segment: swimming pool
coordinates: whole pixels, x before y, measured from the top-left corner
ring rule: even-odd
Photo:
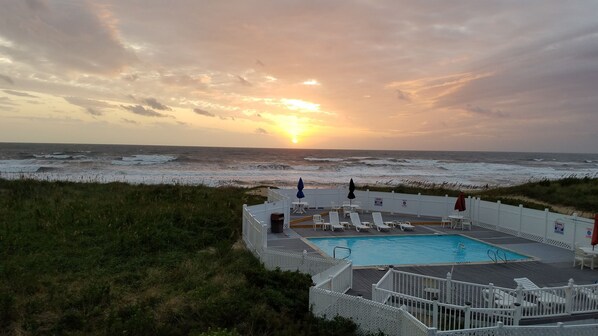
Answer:
[[[463,263],[476,262],[493,262],[488,255],[488,250],[494,251],[499,250],[502,257],[503,251],[509,261],[530,259],[530,257],[519,254],[460,235],[411,235],[409,236],[388,236],[354,237],[308,238],[309,242],[316,246],[323,252],[332,257],[334,248],[338,246],[351,248],[351,254],[347,259],[352,261],[354,266],[397,265],[428,264]],[[346,249],[336,249],[336,258],[343,258],[349,254]]]

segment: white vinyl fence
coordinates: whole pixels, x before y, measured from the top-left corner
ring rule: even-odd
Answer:
[[[467,197],[465,216],[470,217],[475,225],[510,234],[516,236],[571,250],[578,246],[590,246],[591,235],[593,228],[593,220],[579,217],[575,214],[571,216],[550,212],[546,209],[542,211],[517,206],[505,205],[500,202],[491,202],[483,201],[479,198]],[[456,197],[442,196],[432,196],[368,191],[355,191],[356,198],[352,202],[360,205],[363,210],[368,212],[377,211],[417,216],[436,217],[445,217],[453,213]],[[333,204],[339,205],[347,201],[348,189],[304,189],[305,198],[302,200],[307,202],[310,208],[329,208]],[[295,199],[296,189],[274,189],[269,192],[269,201],[279,201],[283,199]],[[290,200],[286,207],[290,209]]]

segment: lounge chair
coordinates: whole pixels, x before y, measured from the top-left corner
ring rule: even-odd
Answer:
[[[376,228],[378,231],[387,230],[387,231],[391,229],[392,228],[388,224],[393,222],[385,222],[383,221],[382,216],[380,212],[373,212],[372,215],[373,220],[373,224]]]
[[[444,227],[446,226],[451,227],[452,222],[451,221],[448,217],[443,217],[441,220],[441,227],[445,228]]]
[[[558,295],[551,291],[547,289],[542,289],[529,279],[525,277],[521,278],[514,278],[514,281],[524,289],[529,291],[528,293],[536,297],[537,301],[545,308],[549,309],[559,305],[565,305],[566,301],[564,297]]]
[[[412,231],[416,228],[408,221],[400,221],[396,224],[401,230],[402,231]]]
[[[365,224],[369,222],[364,222],[362,223],[360,219],[359,214],[355,212],[351,212],[350,215],[351,225],[353,225],[356,229],[357,232],[360,232],[360,230],[369,230],[369,226],[367,225]]]
[[[494,297],[489,299],[490,289],[483,289],[482,291],[485,302],[492,302],[489,300],[492,300],[493,305],[499,308],[515,308],[514,304],[519,301],[517,301],[517,297],[501,289],[497,288],[493,288]],[[520,304],[521,308],[533,308],[537,307],[537,304],[521,299]]]
[[[344,230],[345,226],[349,224],[348,222],[340,222],[338,212],[334,211],[330,211],[332,212],[329,212],[329,217],[331,230],[333,231],[337,229]]]

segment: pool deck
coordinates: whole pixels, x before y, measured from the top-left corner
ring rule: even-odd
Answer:
[[[398,214],[383,213],[384,220],[408,220],[416,227],[414,231],[404,232],[398,229],[392,229],[388,232],[380,232],[372,228],[367,232],[356,232],[355,230],[331,231],[314,230],[310,220],[313,214],[322,214],[328,211],[320,209],[316,210],[310,209],[304,214],[291,216],[291,229],[286,229],[281,233],[268,233],[268,246],[276,249],[301,252],[305,250],[313,255],[320,253],[305,242],[305,238],[318,237],[393,235],[414,235],[442,233],[453,234],[460,234],[522,254],[532,256],[535,260],[504,263],[442,265],[436,266],[423,265],[411,266],[395,265],[395,269],[407,272],[443,278],[452,270],[452,279],[482,284],[492,283],[497,286],[515,288],[514,278],[527,277],[541,287],[548,286],[565,286],[572,277],[576,284],[591,284],[598,281],[598,269],[572,267],[575,252],[503,233],[475,226],[470,230],[443,228],[438,224],[440,219],[436,217],[415,217]],[[346,293],[371,299],[371,286],[379,281],[388,268],[367,268],[355,267],[353,273],[353,288]],[[371,213],[359,214],[362,221],[372,222]]]

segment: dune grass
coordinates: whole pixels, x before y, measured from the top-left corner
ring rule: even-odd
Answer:
[[[246,193],[246,189],[171,185],[148,186],[143,185],[48,182],[28,180],[9,181],[0,179],[0,334],[29,335],[255,335],[354,335],[357,329],[352,322],[342,319],[327,321],[313,317],[308,310],[308,288],[312,284],[309,276],[295,272],[267,271],[252,254],[240,245],[242,204],[263,203],[263,198]]]
[[[479,197],[484,200],[493,202],[499,200],[503,203],[517,206],[521,203],[524,207],[542,210],[546,208],[555,212],[565,212],[569,214],[573,212],[583,213],[587,215],[598,213],[598,179],[586,177],[582,178],[569,177],[557,180],[546,180],[526,183],[514,186],[475,190],[465,190],[465,195]],[[413,186],[379,187],[366,186],[358,189],[364,190],[379,191],[414,194],[420,193],[424,195],[442,196],[447,195],[456,197],[461,190],[448,188],[438,185],[430,188]],[[564,207],[568,211],[563,211]]]

